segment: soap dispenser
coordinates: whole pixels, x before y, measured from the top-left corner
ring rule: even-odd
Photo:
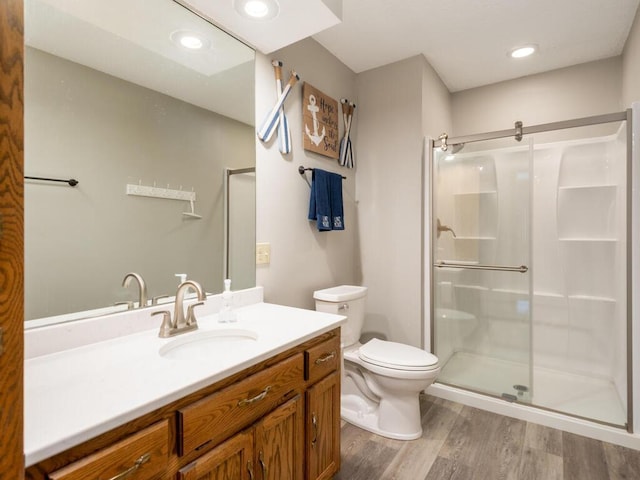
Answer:
[[[237,321],[237,317],[233,309],[233,293],[231,290],[231,279],[224,279],[224,290],[222,294],[222,307],[219,316],[219,322],[224,323],[229,323]]]

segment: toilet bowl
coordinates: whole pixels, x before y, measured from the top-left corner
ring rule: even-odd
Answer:
[[[350,286],[340,286],[314,292],[316,310],[348,316],[342,328],[342,345],[343,361],[341,391],[341,415],[344,420],[366,430],[392,439],[407,440],[419,438],[422,433],[419,394],[434,381],[440,370],[437,357],[416,347],[374,338],[364,344],[358,343],[364,319],[364,301],[367,291],[366,287]]]

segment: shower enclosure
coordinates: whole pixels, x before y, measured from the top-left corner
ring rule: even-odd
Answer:
[[[630,141],[631,110],[620,113],[537,126],[451,139],[444,137],[432,143],[431,168],[431,265],[431,348],[441,361],[440,383],[631,430],[631,368],[629,350],[631,313],[628,290],[630,283]]]

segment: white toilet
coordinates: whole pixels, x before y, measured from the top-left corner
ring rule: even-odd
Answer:
[[[357,426],[377,434],[394,439],[407,440],[419,438],[422,432],[419,398],[419,393],[434,381],[440,370],[437,357],[419,348],[394,342],[373,339],[362,345],[359,341],[364,319],[364,303],[367,291],[366,287],[344,285],[313,292],[317,310],[347,316],[347,322],[341,328],[343,360],[341,391],[341,415],[343,419]]]

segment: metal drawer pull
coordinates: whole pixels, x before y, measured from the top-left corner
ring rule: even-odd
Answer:
[[[152,454],[146,453],[140,457],[136,460],[134,465],[128,469],[121,473],[109,479],[110,480],[122,480],[128,477],[138,470],[142,465],[150,460]]]
[[[311,440],[311,445],[314,449],[318,441],[318,417],[316,417],[316,412],[311,413],[311,423],[313,426],[313,440]]]
[[[243,406],[248,405],[260,400],[264,399],[267,394],[271,388],[271,386],[267,386],[262,392],[254,397],[246,399],[241,400],[238,402],[238,406]]]
[[[264,461],[263,453],[264,452],[260,451],[259,456],[259,462],[261,466],[262,470],[262,478],[265,480],[268,478],[268,472],[267,467]]]
[[[316,414],[314,411],[312,414],[312,423],[314,430],[314,436],[311,443],[313,449],[314,448],[315,448],[317,442],[318,432],[318,423],[317,419]]]
[[[247,463],[247,467],[249,475],[249,479],[252,480],[254,480],[254,474],[251,460],[250,459]]]
[[[439,268],[446,268],[469,269],[480,270],[503,271],[516,272],[521,273],[525,273],[528,271],[528,267],[524,265],[518,266],[489,265],[482,264],[468,263],[450,263],[443,261],[439,261],[434,263],[434,267]]]
[[[336,357],[336,353],[337,352],[333,351],[331,353],[325,354],[317,359],[316,359],[314,364],[319,365],[328,361]]]

